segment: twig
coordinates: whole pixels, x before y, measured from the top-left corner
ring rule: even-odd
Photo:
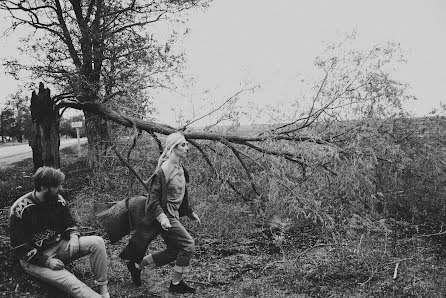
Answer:
[[[322,244],[317,244],[307,249],[298,255],[295,259],[296,262],[300,257],[301,257],[310,251],[314,249],[319,247],[334,246],[346,246],[346,244],[336,243],[320,243]]]
[[[427,234],[420,235],[416,235],[410,238],[406,238],[398,240],[398,242],[402,242],[411,241],[425,237],[429,237],[445,235],[446,233],[446,229],[445,231],[441,231],[437,233]]]
[[[156,142],[158,146],[159,153],[161,154],[163,151],[163,147],[161,142],[154,132],[153,131],[149,131],[149,133]]]
[[[229,102],[233,99],[235,98],[242,93],[246,91],[252,91],[257,87],[253,87],[249,88],[240,90],[230,97],[218,107],[204,115],[196,119],[189,122],[185,125],[183,127],[181,130],[185,130],[187,127],[196,122],[204,118],[209,116],[214,113],[220,109]]]
[[[313,246],[307,249],[298,255],[294,260],[295,261],[296,261],[301,257],[313,249],[320,247],[331,246],[346,246],[346,244],[332,243],[322,243]],[[289,261],[287,260],[279,260],[277,261],[272,262],[268,263],[262,270],[261,273],[262,275],[264,271],[269,268],[273,265],[280,263],[283,263]]]
[[[130,160],[130,157],[133,150],[136,146],[137,144],[137,140],[142,134],[142,130],[136,128],[136,125],[134,125],[133,128],[135,132],[135,135],[134,133],[132,144],[127,153],[127,160]]]
[[[390,265],[397,263],[399,264],[400,263],[404,261],[410,260],[414,258],[415,257],[409,257],[411,258],[398,259],[398,260],[383,264],[377,266],[372,270],[372,274],[371,275],[365,282],[359,284],[362,286],[363,286],[369,282],[374,276],[378,271],[378,269],[385,266]],[[397,269],[396,267],[395,271]],[[395,272],[394,275],[395,277]]]
[[[222,180],[230,186],[232,190],[234,190],[238,195],[242,197],[245,202],[251,202],[252,200],[248,198],[240,191],[235,187],[235,185],[226,178],[227,179],[220,179]],[[212,148],[208,147],[212,151],[220,156],[222,156],[221,154]]]
[[[400,262],[396,263],[396,265],[394,271],[393,279],[396,279],[397,277],[398,269]]]
[[[249,181],[250,179],[251,186],[256,194],[258,195],[256,196],[260,196],[260,194],[258,191],[256,187],[251,173],[247,167],[245,163],[241,157],[237,148],[228,142],[224,140],[222,140],[223,144],[224,144],[230,148],[236,157],[237,158],[247,174]]]
[[[198,143],[193,140],[188,140],[188,142],[194,146],[200,153],[203,157],[207,163],[211,168],[213,172],[217,177],[219,176],[217,171],[216,169],[210,160],[210,159],[206,152],[200,147]]]
[[[442,235],[446,234],[446,230],[444,231],[442,231],[437,233],[427,234],[417,236],[415,236],[420,238],[425,237],[429,237]]]
[[[118,151],[116,148],[115,144],[114,143],[111,147],[111,148],[115,153],[120,160],[137,178],[141,183],[147,192],[150,192],[149,188],[141,177],[136,171],[122,156]]]

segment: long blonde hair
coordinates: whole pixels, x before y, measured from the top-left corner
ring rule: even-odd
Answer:
[[[159,170],[163,162],[167,160],[170,155],[175,147],[180,143],[182,142],[186,142],[186,140],[183,134],[179,132],[176,132],[171,134],[166,137],[164,149],[158,160],[155,170],[148,180],[149,181],[154,177]]]

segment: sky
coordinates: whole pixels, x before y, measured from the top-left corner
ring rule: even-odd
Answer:
[[[257,116],[253,106],[258,108],[282,105],[286,107],[307,93],[298,87],[298,81],[314,77],[315,72],[313,61],[323,50],[326,42],[336,41],[346,34],[356,31],[358,46],[365,48],[388,41],[399,42],[408,62],[400,65],[393,75],[396,79],[409,83],[413,94],[419,99],[406,107],[417,116],[425,115],[438,106],[441,101],[446,102],[446,0],[415,1],[411,0],[380,0],[370,1],[352,0],[320,1],[275,0],[213,0],[208,9],[191,13],[187,22],[188,33],[177,46],[187,54],[186,74],[194,80],[192,87],[179,90],[175,93],[163,92],[154,97],[154,104],[159,112],[158,119],[165,123],[174,124],[181,110],[186,119],[194,119],[217,106],[243,87],[259,86],[254,93],[246,92],[240,96],[240,106],[251,118]],[[0,39],[0,57],[16,55],[18,43],[16,37],[4,38]],[[17,82],[0,73],[0,102],[17,89]]]

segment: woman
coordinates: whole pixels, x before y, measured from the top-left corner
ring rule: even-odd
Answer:
[[[194,293],[195,289],[186,284],[183,280],[183,274],[187,271],[195,249],[195,243],[191,236],[178,219],[185,215],[201,224],[200,218],[194,213],[189,205],[186,184],[189,180],[188,175],[181,163],[188,153],[188,143],[181,133],[175,132],[166,137],[165,148],[158,161],[157,167],[154,174],[146,181],[151,183],[149,197],[146,207],[146,213],[144,218],[137,228],[124,251],[120,254],[121,258],[128,260],[127,265],[135,285],[141,285],[141,271],[144,267],[155,268],[168,264],[175,261],[173,276],[169,289],[172,293]],[[158,234],[162,236],[167,247],[165,250],[144,256],[150,242],[156,238]]]

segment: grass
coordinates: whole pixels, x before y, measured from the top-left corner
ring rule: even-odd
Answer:
[[[198,288],[197,297],[443,297],[446,292],[446,265],[444,249],[439,239],[416,240],[399,241],[394,250],[390,250],[390,241],[383,234],[360,230],[354,230],[340,242],[334,245],[313,246],[324,241],[317,229],[290,230],[281,238],[275,238],[273,231],[255,226],[247,209],[234,203],[230,209],[214,197],[194,205],[205,223],[200,228],[186,219],[185,224],[196,240],[197,251],[192,263],[192,271],[187,278]],[[99,234],[106,239],[109,267],[110,290],[112,297],[166,297],[172,269],[168,266],[143,273],[143,287],[133,287],[126,268],[118,256],[128,238],[123,239],[114,245],[110,244],[96,222],[94,214],[104,207],[97,202],[115,201],[125,197],[126,189],[103,190],[91,184],[96,175],[88,169],[85,156],[78,158],[76,152],[68,148],[61,151],[62,169],[68,177],[64,186],[64,195],[85,234]],[[9,168],[0,170],[1,209],[0,234],[0,263],[2,267],[0,274],[0,296],[11,297],[64,297],[61,293],[24,274],[17,261],[10,252],[7,219],[7,209],[14,200],[32,189],[31,176],[32,160],[28,159]],[[70,265],[70,270],[89,285],[94,283],[89,269],[88,258],[83,258]],[[150,252],[165,248],[160,238],[149,246]],[[401,260],[397,277],[392,279],[397,260]],[[208,182],[199,180],[202,185],[195,186],[203,192]],[[215,234],[217,228],[221,233]]]

